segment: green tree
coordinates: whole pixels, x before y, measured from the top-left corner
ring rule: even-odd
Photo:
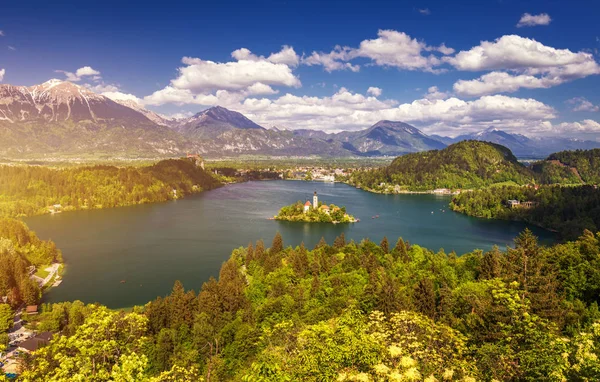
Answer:
[[[281,235],[278,231],[273,239],[272,244],[270,249],[270,253],[271,255],[275,255],[282,251],[283,249],[283,240]]]
[[[11,308],[8,304],[0,304],[0,333],[2,333],[6,332],[13,326],[14,316],[13,310]]]
[[[380,248],[381,248],[384,254],[390,253],[389,252],[389,244],[388,240],[386,236],[384,236],[380,244]]]
[[[333,247],[338,250],[339,250],[346,246],[346,242],[344,233],[343,232],[334,240]]]

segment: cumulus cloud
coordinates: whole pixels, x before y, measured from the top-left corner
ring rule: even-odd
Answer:
[[[425,98],[429,100],[432,100],[445,99],[449,97],[449,93],[439,91],[438,87],[436,86],[432,86],[428,88],[428,91],[426,95],[425,93]]]
[[[272,54],[267,58],[260,56],[256,55],[246,48],[241,48],[236,50],[231,53],[231,56],[238,61],[242,60],[253,61],[267,61],[276,64],[283,64],[291,67],[295,67],[299,64],[300,58],[292,47],[284,45],[280,51]]]
[[[547,88],[577,79],[600,73],[600,67],[591,54],[584,52],[573,52],[567,49],[558,49],[544,45],[534,40],[514,35],[506,35],[492,42],[484,41],[469,50],[460,52],[453,57],[448,57],[444,59],[459,70],[468,71],[484,71],[491,70],[493,71],[473,80],[459,80],[454,85],[454,89],[459,95],[468,96],[479,96],[487,94],[506,92],[514,92],[522,88]]]
[[[367,93],[375,97],[379,97],[382,93],[382,89],[377,87],[370,87],[367,89]]]
[[[293,67],[297,66],[299,64],[300,58],[292,47],[284,45],[281,51],[276,53],[272,53],[267,59],[269,61],[276,64],[284,64]]]
[[[0,69],[0,82],[3,81],[4,75],[5,77],[6,70],[4,69]]]
[[[342,88],[331,97],[302,97],[288,94],[273,100],[262,98],[248,98],[238,105],[231,107],[262,124],[284,125],[293,128],[321,129],[327,131],[354,130],[363,129],[383,119],[403,121],[411,123],[427,132],[454,135],[485,129],[491,124],[509,131],[524,132],[532,126],[536,126],[556,117],[556,111],[551,107],[537,100],[517,98],[500,95],[482,97],[472,101],[466,101],[454,97],[443,99],[419,99],[409,103],[399,104],[394,100],[380,100]],[[429,93],[433,94],[440,91],[433,87]]]
[[[309,66],[319,65],[323,66],[324,70],[328,72],[339,70],[349,70],[353,72],[357,72],[361,69],[359,65],[354,65],[349,62],[343,62],[353,59],[353,50],[347,47],[336,46],[330,53],[318,52],[314,52],[309,56],[302,58],[302,63]]]
[[[435,67],[443,63],[440,59],[432,54],[425,55],[424,52],[438,51],[445,55],[444,51],[454,53],[454,50],[443,45],[439,47],[428,46],[424,42],[411,38],[407,33],[391,30],[380,30],[376,39],[362,41],[357,49],[352,52],[352,56],[369,58],[377,65],[395,67],[399,69],[412,70],[421,70],[433,72]]]
[[[248,87],[244,92],[244,94],[249,95],[260,95],[277,94],[278,92],[279,91],[275,90],[268,85],[258,82],[257,82]]]
[[[243,48],[235,51],[231,55],[238,61],[221,63],[196,58],[184,57],[181,62],[187,66],[179,68],[179,76],[171,81],[171,87],[180,90],[188,90],[196,94],[206,94],[215,90],[241,91],[257,83],[265,85],[277,85],[291,87],[301,87],[301,82],[293,73],[291,67],[282,63],[275,63],[253,54],[248,50]],[[285,53],[274,59],[281,61],[286,60]]]
[[[492,42],[484,41],[469,50],[459,52],[455,57],[445,59],[457,69],[465,71],[475,71],[509,69],[538,68],[544,68],[585,63],[593,60],[591,54],[582,52],[574,53],[567,49],[558,49],[544,45],[538,41],[516,35],[505,35]]]
[[[322,65],[327,72],[347,69],[357,72],[360,67],[349,62],[357,58],[366,58],[371,60],[374,65],[390,67],[406,70],[422,70],[437,73],[443,70],[433,68],[444,63],[440,58],[429,52],[436,52],[446,55],[454,53],[454,49],[448,47],[444,44],[437,46],[429,46],[423,42],[413,38],[406,33],[393,30],[379,30],[377,39],[363,40],[357,48],[336,46],[330,53],[314,52],[307,57],[303,58],[302,63],[308,65]]]
[[[133,102],[139,106],[141,107],[145,104],[143,104],[143,100],[132,94],[123,93],[118,91],[107,91],[100,93],[104,96],[112,100],[117,102],[124,101],[128,101]]]
[[[113,84],[109,84],[102,82],[103,83],[93,84],[95,85],[89,84],[84,84],[85,87],[91,90],[96,93],[114,92],[118,92],[119,91],[119,87],[117,85]]]
[[[523,27],[530,26],[549,25],[552,20],[548,14],[544,13],[537,15],[532,15],[528,13],[524,13],[516,26],[520,28]]]
[[[495,71],[472,80],[459,80],[453,86],[454,91],[458,94],[464,96],[477,96],[505,92],[514,92],[522,88],[548,88],[559,84],[563,81],[559,79],[550,77],[539,78],[531,75],[514,75],[504,72],[499,72]]]
[[[579,111],[596,112],[600,111],[600,105],[595,105],[584,97],[575,97],[566,101],[567,104],[572,105],[572,111],[579,112]]]
[[[58,73],[63,73],[66,77],[66,81],[76,82],[80,81],[85,77],[92,76],[96,80],[100,79],[100,72],[94,69],[89,66],[85,66],[76,70],[74,73],[72,72],[61,70],[54,71]]]
[[[530,131],[533,135],[542,135],[546,136],[551,135],[573,137],[577,136],[582,137],[588,136],[591,138],[597,139],[598,135],[600,132],[600,123],[591,119],[587,119],[582,121],[568,122],[564,122],[557,124],[547,121],[533,127]]]

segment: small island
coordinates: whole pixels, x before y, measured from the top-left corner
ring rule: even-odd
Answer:
[[[307,201],[303,204],[301,200],[291,205],[287,206],[281,208],[277,216],[274,217],[275,220],[302,222],[321,222],[337,224],[340,223],[352,223],[360,221],[347,213],[345,206],[339,207],[333,204],[328,205],[321,202],[319,202],[317,193],[315,192],[313,196],[313,202]]]

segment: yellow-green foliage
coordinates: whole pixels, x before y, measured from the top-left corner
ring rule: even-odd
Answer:
[[[90,167],[57,169],[35,166],[0,166],[0,216],[16,217],[47,213],[54,204],[61,204],[59,211],[113,207],[169,200],[189,194],[216,187],[220,184],[216,179],[189,160],[165,160],[148,167],[118,167],[102,165]]]

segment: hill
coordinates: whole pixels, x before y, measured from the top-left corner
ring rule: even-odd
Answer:
[[[455,143],[466,140],[474,140],[490,142],[502,145],[510,149],[518,158],[532,158],[534,159],[546,157],[552,153],[562,150],[571,150],[600,148],[600,142],[572,138],[543,136],[529,137],[519,134],[509,133],[496,128],[492,127],[479,132],[462,135],[452,138],[437,136],[430,136],[447,144]]]
[[[386,168],[367,171],[354,172],[350,179],[350,183],[357,186],[380,192],[399,192],[403,190],[418,191],[432,190],[437,188],[460,189],[480,188],[497,183],[509,182],[523,185],[531,182],[534,177],[533,172],[520,164],[510,150],[505,147],[488,142],[470,141],[463,141],[449,146],[442,150],[435,150],[419,153],[408,154],[397,158]]]
[[[556,183],[567,184],[600,184],[600,149],[586,150],[564,151],[551,154],[546,160],[535,163],[532,167],[535,172],[538,173],[540,178],[543,183],[552,184]]]

